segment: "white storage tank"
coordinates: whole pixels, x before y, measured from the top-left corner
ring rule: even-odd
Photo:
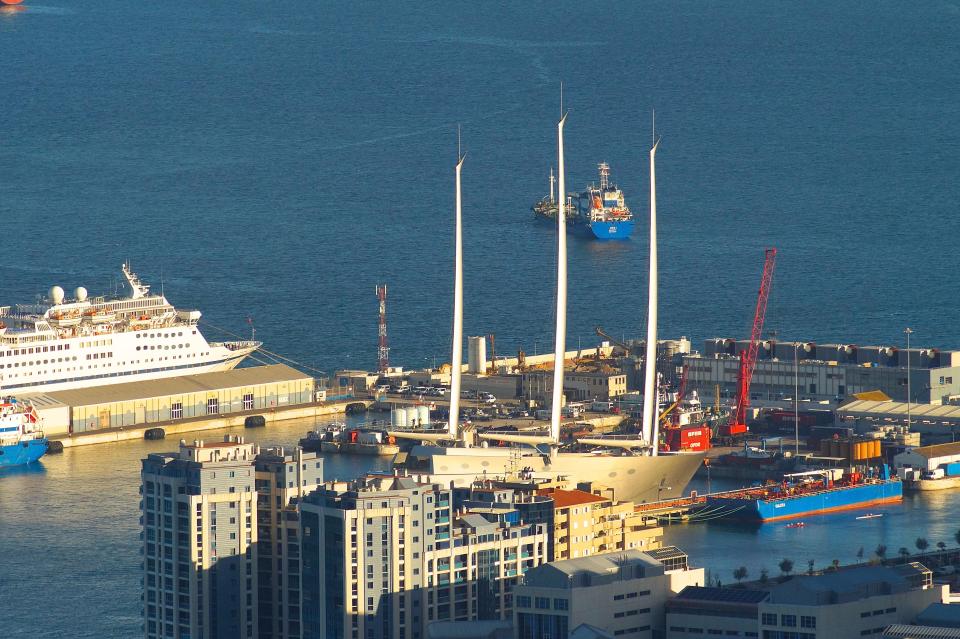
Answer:
[[[419,405],[417,409],[419,424],[420,427],[425,428],[429,426],[431,422],[430,419],[430,411],[428,406],[424,405]]]
[[[406,423],[408,427],[412,428],[416,428],[420,426],[418,419],[418,414],[416,406],[409,406],[404,409],[406,417]]]
[[[468,338],[468,371],[471,373],[480,374],[485,373],[487,368],[486,353],[486,340],[485,336],[472,336]]]
[[[394,408],[391,412],[391,422],[394,427],[399,428],[407,428],[407,414],[405,409],[401,408]]]

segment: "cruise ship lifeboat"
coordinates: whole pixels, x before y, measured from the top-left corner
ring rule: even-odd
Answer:
[[[116,318],[114,311],[104,310],[96,311],[90,310],[84,314],[86,318],[95,323],[100,323],[113,322]]]
[[[70,327],[75,326],[81,323],[82,317],[79,313],[67,312],[53,312],[48,318],[48,323],[53,326],[62,327]]]

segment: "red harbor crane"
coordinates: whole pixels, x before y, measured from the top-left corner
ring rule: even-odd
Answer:
[[[740,354],[740,363],[738,377],[738,392],[735,407],[731,414],[729,423],[720,431],[723,436],[733,436],[742,434],[748,431],[746,423],[746,414],[750,404],[750,388],[759,348],[766,311],[775,266],[776,248],[765,249],[765,259],[760,288],[758,293],[750,340],[747,349]]]

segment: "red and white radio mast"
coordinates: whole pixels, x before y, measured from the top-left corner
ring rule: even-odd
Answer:
[[[379,337],[378,348],[378,370],[381,374],[385,374],[388,370],[389,366],[389,349],[387,337],[386,310],[386,304],[387,288],[385,284],[376,286],[376,293],[379,300],[379,316],[378,333]]]

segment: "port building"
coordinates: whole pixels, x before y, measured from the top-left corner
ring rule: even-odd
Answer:
[[[47,435],[77,434],[112,428],[128,427],[253,411],[269,411],[276,408],[310,403],[316,399],[315,378],[282,364],[234,369],[226,371],[118,384],[21,396],[37,405]]]
[[[797,384],[801,399],[842,401],[860,393],[879,390],[895,401],[907,402],[908,378],[909,369],[911,403],[945,404],[960,396],[960,351],[942,351],[931,348],[913,348],[909,350],[891,346],[861,346],[849,344],[818,344],[811,342],[781,342],[766,340],[761,343],[751,386],[752,400],[777,400],[794,397]],[[703,352],[684,355],[681,360],[688,369],[688,384],[703,396],[711,397],[717,384],[724,396],[734,396],[738,387],[739,355],[749,347],[749,340],[713,338],[705,341]]]

